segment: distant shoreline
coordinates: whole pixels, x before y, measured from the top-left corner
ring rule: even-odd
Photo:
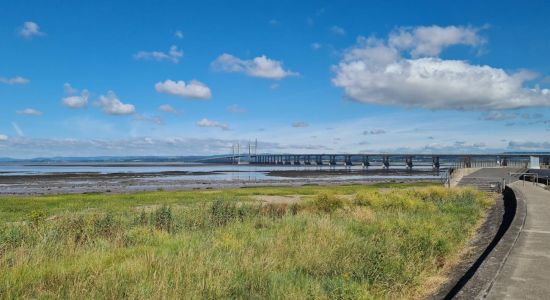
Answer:
[[[327,185],[356,184],[368,184],[382,182],[399,182],[442,181],[439,176],[431,176],[434,172],[425,170],[414,170],[410,171],[397,169],[383,170],[376,169],[368,170],[311,170],[288,170],[258,171],[257,173],[262,175],[262,179],[247,177],[246,172],[241,170],[226,171],[172,171],[150,172],[121,172],[111,173],[89,172],[69,172],[34,174],[24,174],[10,175],[6,173],[0,176],[0,195],[40,195],[63,194],[96,193],[124,193],[144,191],[206,189],[216,189],[237,188],[259,186],[299,186],[308,184]],[[210,179],[218,175],[229,179]]]

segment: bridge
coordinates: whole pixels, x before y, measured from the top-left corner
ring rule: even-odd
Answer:
[[[425,154],[397,153],[393,154],[383,153],[362,153],[352,154],[348,153],[332,154],[323,153],[315,154],[245,154],[218,156],[214,158],[202,160],[202,162],[223,162],[237,164],[241,163],[259,165],[302,165],[307,166],[314,165],[321,166],[325,165],[330,166],[345,166],[350,167],[356,165],[367,168],[371,166],[380,166],[387,169],[393,166],[402,166],[411,169],[415,166],[430,166],[434,169],[438,169],[443,166],[462,168],[488,167],[499,166],[505,167],[508,166],[536,168],[540,165],[550,165],[550,152],[512,153],[482,154]]]

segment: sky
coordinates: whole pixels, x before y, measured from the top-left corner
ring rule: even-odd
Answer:
[[[225,154],[238,142],[245,149],[257,139],[259,153],[447,153],[519,151],[549,151],[550,146],[550,4],[546,1],[118,1],[0,1],[0,157],[24,158],[58,156],[184,155]]]

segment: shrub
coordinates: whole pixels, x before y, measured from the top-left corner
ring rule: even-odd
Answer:
[[[147,215],[143,209],[140,214],[134,219],[134,223],[135,225],[139,225],[144,226],[148,224],[148,220]]]
[[[44,221],[46,217],[46,213],[42,210],[32,210],[29,216],[30,223],[34,226],[38,226],[40,224]]]
[[[283,203],[284,204],[276,204],[270,203],[262,207],[262,214],[270,217],[273,219],[277,218],[281,218],[286,214],[287,210],[287,204]]]
[[[112,213],[107,213],[107,214],[100,218],[96,218],[94,221],[94,233],[104,237],[108,237],[109,238],[114,236],[116,230],[116,226]]]
[[[163,205],[163,206],[157,209],[154,214],[155,227],[159,230],[168,231],[166,232],[171,232],[173,225],[172,212],[170,207],[166,205]]]
[[[236,218],[237,214],[237,208],[234,202],[225,201],[221,199],[214,201],[210,209],[210,218],[213,225],[218,226],[224,226],[232,220]]]
[[[314,203],[315,206],[318,210],[329,213],[334,211],[337,209],[342,207],[343,205],[342,201],[333,195],[332,194],[324,193],[320,193],[322,194],[318,194],[316,199]]]

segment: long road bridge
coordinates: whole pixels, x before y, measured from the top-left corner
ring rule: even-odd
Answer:
[[[439,169],[442,165],[467,168],[476,167],[505,166],[515,166],[534,167],[534,165],[550,165],[550,152],[531,152],[529,153],[510,153],[488,154],[395,154],[373,153],[348,154],[344,153],[340,154],[244,154],[219,157],[214,158],[218,160],[229,160],[228,163],[245,163],[259,165],[286,165],[349,166],[360,165],[364,167],[375,166],[380,166],[384,168],[389,168],[392,166],[405,166],[412,169],[414,165],[430,166],[435,169]]]

